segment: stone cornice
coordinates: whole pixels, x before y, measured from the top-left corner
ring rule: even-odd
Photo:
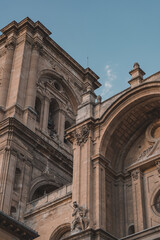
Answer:
[[[22,20],[22,21],[18,23],[15,21],[13,21],[6,26],[0,30],[3,34],[8,35],[8,33],[12,32],[12,31],[16,32],[20,31],[25,28],[28,27],[34,31],[36,31],[40,30],[43,35],[48,36],[52,33],[42,24],[42,23],[38,21],[34,23],[29,17],[26,17],[26,18]]]
[[[45,155],[47,154],[54,162],[54,164],[58,166],[64,171],[65,171],[70,174],[72,173],[72,159],[71,155],[67,154],[65,154],[65,150],[64,149],[57,146],[57,148],[56,148],[39,136],[24,125],[14,118],[7,118],[7,119],[1,122],[0,125],[0,133],[2,137],[2,134],[10,133],[15,136],[16,136],[20,139],[25,142],[32,147],[34,151],[40,152],[40,154]],[[16,147],[15,152],[17,149]]]
[[[4,231],[8,232],[14,236],[18,237],[20,239],[28,240],[37,238],[39,236],[38,233],[33,230],[27,226],[25,224],[18,221],[4,213],[5,212],[0,211],[0,229],[1,227]]]

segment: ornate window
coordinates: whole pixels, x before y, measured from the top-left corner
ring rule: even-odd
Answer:
[[[159,214],[160,212],[160,189],[155,196],[154,200],[154,204],[153,205],[155,209]]]

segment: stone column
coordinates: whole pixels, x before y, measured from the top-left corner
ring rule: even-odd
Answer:
[[[42,129],[46,134],[48,131],[48,119],[49,111],[50,101],[48,97],[46,96],[45,95],[44,103],[43,112],[42,125]]]
[[[90,194],[91,194],[90,184],[91,178],[90,180],[91,174],[91,158],[90,153],[91,155],[92,142],[90,138],[90,134],[89,127],[85,125],[76,130],[75,133],[74,152],[74,158],[73,185],[73,201],[77,201],[78,205],[82,205],[86,208],[90,207],[91,198]]]
[[[33,45],[33,47],[31,59],[29,75],[27,88],[26,97],[26,102],[25,106],[27,107],[31,107],[33,110],[35,106],[36,90],[36,81],[38,66],[39,56],[39,52],[41,48],[41,45],[37,42],[36,41]]]
[[[15,41],[11,41],[7,43],[6,48],[6,57],[4,66],[3,70],[2,81],[0,93],[0,106],[3,108],[5,108],[6,104],[7,97],[9,85],[10,77],[12,68],[13,58],[15,46]]]
[[[60,110],[59,113],[59,118],[58,116],[59,121],[58,122],[58,133],[57,131],[60,141],[63,142],[64,140],[64,132],[65,118],[65,114],[63,110]]]
[[[144,199],[143,182],[143,174],[139,168],[133,170],[131,174],[132,178],[132,186],[133,202],[134,220],[135,228],[135,232],[138,232],[144,230],[146,225],[145,222],[146,221],[145,216],[145,203]]]
[[[103,160],[102,156],[95,156],[93,160],[92,158],[93,164],[93,177],[92,181],[93,193],[93,226],[96,228],[100,228],[104,230],[106,230],[106,185],[105,176],[106,168],[104,158]]]

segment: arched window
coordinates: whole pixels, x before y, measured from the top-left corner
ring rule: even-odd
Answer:
[[[47,194],[48,194],[56,190],[57,188],[58,190],[58,187],[54,185],[50,184],[46,184],[44,185],[43,185],[37,188],[34,193],[31,200],[32,201],[44,196]]]
[[[35,106],[35,110],[37,114],[36,119],[37,122],[40,122],[41,110],[41,100],[37,97],[36,96]]]
[[[54,99],[52,99],[50,103],[49,111],[48,122],[48,128],[50,132],[50,136],[54,136],[52,135],[57,134],[58,130],[59,114],[59,106],[56,100]]]
[[[129,226],[128,231],[128,235],[134,234],[135,233],[135,229],[133,224]]]
[[[13,206],[11,206],[10,213],[10,215],[14,218],[16,218],[16,212],[17,212],[15,207]]]
[[[21,182],[21,171],[17,166],[15,172],[15,177],[13,189],[15,191],[19,191],[21,184],[20,186]]]

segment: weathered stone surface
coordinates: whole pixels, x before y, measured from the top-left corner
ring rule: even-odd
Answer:
[[[14,21],[1,30],[0,43],[0,210],[18,224],[22,222],[37,231],[39,235],[38,240],[81,239],[85,240],[142,239],[158,239],[160,232],[159,226],[160,222],[160,127],[160,72],[156,73],[145,79],[143,78],[144,72],[136,62],[131,73],[130,87],[102,103],[101,97],[95,95],[94,90],[100,86],[97,75],[90,68],[84,69],[56,43],[49,37],[50,31],[38,21],[34,23],[31,19],[27,18],[18,23]],[[21,233],[18,227],[14,235],[11,230],[12,226],[3,220],[0,224],[0,239],[27,239],[25,232]]]

